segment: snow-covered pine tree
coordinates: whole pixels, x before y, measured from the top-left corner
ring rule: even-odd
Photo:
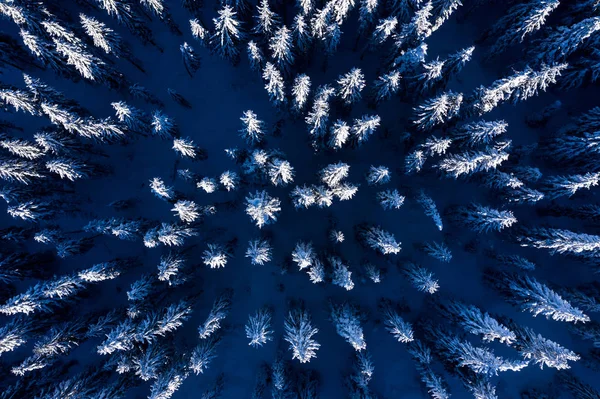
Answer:
[[[387,331],[394,336],[398,342],[404,343],[408,343],[414,341],[414,335],[412,326],[409,322],[404,321],[396,309],[390,304],[387,304],[382,307],[382,314],[384,318],[384,323]]]
[[[311,358],[316,358],[316,353],[321,345],[313,339],[313,336],[318,333],[318,329],[313,327],[310,316],[306,310],[302,309],[294,309],[289,312],[284,323],[284,329],[285,331],[284,340],[290,344],[290,349],[293,354],[293,359],[297,359],[302,363],[310,362]]]
[[[551,176],[544,181],[543,191],[547,199],[555,199],[562,196],[568,196],[570,197],[580,190],[585,189],[589,190],[593,187],[598,186],[600,179],[600,173],[596,172],[597,173],[587,173],[583,175],[555,176]]]
[[[302,186],[297,186],[290,192],[290,196],[293,204],[296,209],[305,208],[305,209],[315,204],[316,204],[317,198],[314,188],[304,185]]]
[[[417,196],[416,200],[424,209],[426,215],[432,218],[437,227],[440,232],[443,228],[443,224],[441,218],[441,217],[434,202],[432,198],[426,195],[424,191],[421,190]]]
[[[302,14],[298,14],[294,17],[294,21],[292,25],[292,33],[295,45],[298,55],[306,55],[312,46],[313,40],[309,24],[306,22],[307,16]]]
[[[250,316],[245,326],[246,337],[250,340],[249,345],[256,348],[261,346],[272,340],[273,331],[271,329],[272,312],[265,308],[263,308],[258,310],[255,314]]]
[[[333,269],[332,282],[335,285],[337,285],[349,291],[354,288],[354,283],[352,280],[352,273],[349,269],[348,266],[343,263],[341,258],[332,255],[328,257],[328,261]]]
[[[423,251],[432,257],[442,262],[446,263],[450,262],[452,258],[452,254],[450,250],[444,243],[439,243],[434,241],[432,242],[428,242],[423,245]]]
[[[401,251],[401,243],[397,242],[392,234],[376,226],[362,226],[358,229],[360,238],[365,241],[363,242],[374,250],[384,255],[397,254]]]
[[[278,15],[270,9],[268,0],[261,0],[257,5],[257,13],[254,17],[255,21],[256,21],[255,26],[252,31],[255,34],[260,37],[266,37],[270,35],[280,23],[280,19]]]
[[[542,315],[549,319],[557,321],[574,323],[581,322],[585,323],[591,319],[579,309],[573,306],[556,292],[529,275],[511,274],[505,272],[494,274],[490,273],[486,276],[493,285],[506,295],[508,301],[518,306],[524,311],[530,312],[534,317]]]
[[[381,119],[378,115],[365,115],[358,119],[354,119],[351,128],[351,137],[353,145],[359,146],[366,142],[370,136],[372,136],[375,131],[380,125]]]
[[[200,213],[198,205],[194,201],[186,200],[178,200],[174,205],[171,211],[175,213],[184,223],[192,223],[200,217]]]
[[[389,182],[391,178],[391,172],[387,167],[383,166],[370,166],[369,171],[366,176],[366,179],[369,185],[380,185],[385,184]]]
[[[263,265],[271,260],[271,253],[272,249],[271,246],[267,240],[259,239],[249,241],[249,245],[245,255],[246,257],[251,259],[251,263],[254,265]]]
[[[261,191],[257,191],[253,194],[250,194],[245,198],[246,202],[246,212],[259,228],[261,228],[265,225],[273,223],[277,220],[277,215],[281,210],[281,203],[279,199],[271,197],[265,190]]]
[[[452,300],[447,302],[442,302],[440,306],[442,310],[442,315],[451,320],[455,320],[466,332],[480,336],[484,342],[492,342],[496,340],[509,346],[513,344],[517,338],[514,332],[500,323],[486,312],[482,312],[479,308],[473,305],[469,305],[459,301]]]
[[[556,83],[557,78],[569,65],[565,63],[560,64],[556,63],[550,65],[542,64],[539,71],[535,71],[528,66],[522,71],[517,71],[511,76],[497,80],[488,87],[479,87],[468,101],[473,112],[477,114],[482,115],[489,112],[503,102],[511,101],[515,104],[520,101],[523,101],[538,94],[539,90],[545,91],[550,85]]]
[[[532,0],[527,2],[515,5],[508,10],[506,14],[495,23],[490,32],[491,35],[497,36],[494,43],[488,51],[489,56],[493,56],[504,51],[515,44],[523,42],[527,36],[530,36],[543,27],[548,17],[560,4],[560,0],[546,0],[542,1],[536,0]]]
[[[240,119],[243,123],[244,127],[240,131],[241,136],[245,139],[248,144],[255,144],[260,143],[263,139],[265,134],[264,131],[264,122],[258,119],[257,115],[251,110],[246,110]]]
[[[208,249],[204,251],[202,257],[203,263],[211,268],[224,268],[226,265],[231,255],[227,248],[223,244],[218,244],[208,243],[207,246]]]
[[[284,25],[283,25],[276,29],[273,35],[269,40],[269,48],[271,51],[272,57],[275,61],[280,71],[288,72],[294,62],[295,56],[293,49],[292,38],[292,32]]]
[[[452,130],[452,138],[470,147],[475,147],[481,144],[492,144],[495,138],[502,134],[506,133],[509,124],[503,120],[497,120],[493,121],[481,121],[463,124]]]
[[[461,0],[434,0],[432,3],[433,7],[431,11],[432,16],[431,18],[433,22],[430,30],[435,31],[441,27],[445,21],[447,21],[450,17],[462,4]]]
[[[399,209],[404,203],[405,197],[399,194],[398,190],[394,189],[395,190],[388,190],[382,191],[377,193],[377,199],[382,207],[382,208],[386,210]]]
[[[360,324],[360,315],[358,309],[354,306],[346,302],[339,304],[330,303],[330,318],[336,328],[337,333],[347,341],[357,351],[361,351],[367,348],[362,327]]]
[[[561,26],[557,27],[547,36],[532,43],[531,55],[544,62],[562,62],[584,44],[600,31],[600,17],[594,16],[583,20],[570,26]]]
[[[413,286],[418,290],[426,293],[433,294],[438,291],[440,287],[432,272],[421,266],[413,263],[408,263],[404,266],[403,270],[407,277],[410,281]]]
[[[350,127],[347,123],[339,119],[331,126],[329,134],[329,138],[327,142],[328,147],[335,150],[340,149],[349,141],[350,133]]]
[[[236,19],[237,14],[231,6],[225,5],[218,12],[218,17],[212,19],[215,26],[214,33],[211,35],[210,42],[215,52],[224,58],[229,60],[235,64],[239,58],[239,53],[238,44],[245,39],[245,35],[241,29],[241,23]]]
[[[538,334],[529,328],[523,327],[519,332],[519,340],[516,345],[518,351],[525,359],[530,360],[535,364],[539,365],[541,369],[545,366],[559,370],[570,369],[569,361],[577,361],[581,359],[579,355],[553,341],[549,340]]]
[[[527,228],[518,235],[517,239],[521,246],[525,247],[544,248],[549,250],[551,254],[559,253],[560,254],[569,254],[578,255],[584,257],[596,257],[600,250],[600,236],[574,232],[569,230],[543,227],[537,227],[533,228]]]
[[[204,339],[208,338],[221,328],[221,323],[228,314],[231,306],[231,302],[230,293],[226,293],[219,296],[214,302],[210,312],[207,318],[203,324],[199,326],[198,330],[200,338]]]
[[[201,61],[200,57],[196,54],[195,50],[185,41],[180,47],[180,51],[182,56],[182,60],[185,68],[189,75],[193,78],[194,73],[199,69],[201,65]]]
[[[488,147],[481,151],[468,151],[458,154],[452,154],[440,161],[435,167],[456,179],[461,176],[465,175],[467,176],[482,171],[494,170],[509,158],[509,154],[504,150],[510,143],[503,142],[497,143],[492,147]]]
[[[197,39],[201,44],[204,48],[210,48],[210,38],[211,36],[209,30],[205,28],[204,24],[199,20],[195,18],[189,20],[190,25],[190,29],[193,37]]]
[[[457,117],[460,111],[463,99],[462,93],[457,94],[451,91],[448,91],[438,96],[425,101],[424,103],[415,108],[415,120],[412,122],[421,130],[429,130],[441,124],[449,122],[453,118]]]
[[[330,105],[329,104],[329,98],[334,95],[335,90],[327,85],[325,85],[318,88],[315,96],[312,108],[306,115],[305,119],[310,135],[315,138],[316,145],[318,145],[320,139],[325,136],[327,129],[327,125],[329,118]]]
[[[196,375],[203,373],[207,370],[209,365],[216,356],[216,348],[220,340],[221,339],[214,335],[205,339],[201,339],[198,345],[192,350],[188,367]],[[162,399],[164,396],[159,396],[155,399]],[[177,387],[182,382],[178,382]]]
[[[360,101],[362,97],[362,91],[366,85],[364,75],[359,68],[352,68],[348,73],[339,76],[337,81],[338,87],[337,94],[347,106]]]
[[[272,103],[276,106],[282,105],[286,101],[284,89],[284,81],[281,72],[270,62],[266,62],[263,72],[262,77],[265,83],[265,88],[267,92]]]
[[[513,225],[517,220],[511,211],[502,211],[474,203],[464,207],[459,207],[455,212],[454,217],[457,222],[478,233],[486,233],[492,231],[500,231]]]
[[[380,104],[381,102],[387,100],[397,93],[400,87],[400,79],[402,78],[399,71],[392,71],[379,77],[373,84],[373,92],[372,96],[376,104]]]
[[[288,161],[279,158],[275,158],[269,162],[267,172],[270,182],[275,186],[285,186],[293,182],[295,173],[294,169]]]
[[[257,43],[252,40],[250,40],[247,45],[247,54],[251,70],[261,72],[264,67],[264,57],[263,53],[261,49],[257,44]]]
[[[333,188],[339,186],[342,182],[348,175],[350,167],[349,165],[341,162],[328,165],[319,172],[320,179],[323,183],[327,184],[328,187]]]
[[[297,113],[302,113],[308,100],[310,92],[311,82],[310,77],[305,74],[300,74],[295,77],[291,92],[293,97],[292,104],[293,110]]]

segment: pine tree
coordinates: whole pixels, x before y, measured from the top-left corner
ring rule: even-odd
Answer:
[[[293,252],[292,253],[292,260],[298,264],[300,270],[307,268],[313,265],[316,259],[316,254],[314,253],[314,249],[311,242],[306,243],[301,241],[297,243]]]
[[[360,236],[369,247],[378,252],[384,255],[393,254],[398,254],[401,249],[401,243],[397,242],[392,234],[376,226],[366,227],[360,229]]]
[[[384,323],[387,331],[394,336],[398,342],[404,343],[408,343],[414,341],[413,331],[411,324],[403,320],[396,310],[389,306],[384,306],[382,310],[383,315],[384,319]]]
[[[455,217],[459,223],[478,233],[486,233],[492,231],[500,231],[513,225],[517,220],[511,211],[502,211],[473,203],[470,206],[457,209]]]
[[[216,356],[216,347],[219,342],[219,338],[215,338],[214,336],[206,339],[201,339],[199,343],[192,351],[191,356],[189,360],[189,368],[193,373],[197,375],[203,373],[207,370],[209,365]]]
[[[453,130],[452,137],[456,140],[465,144],[470,147],[475,147],[481,144],[492,144],[495,138],[502,134],[506,133],[509,124],[503,120],[498,120],[494,121],[481,121],[464,124]]]
[[[399,194],[398,190],[394,189],[395,190],[388,190],[382,191],[377,193],[377,199],[382,207],[382,208],[386,210],[399,209],[404,203],[405,197]]]
[[[439,231],[442,231],[443,227],[443,224],[435,203],[432,198],[428,196],[421,190],[417,198],[416,197],[417,202],[423,206],[426,215],[431,217],[436,225]]]
[[[337,305],[335,304],[330,304],[330,317],[336,328],[337,333],[347,341],[357,351],[361,351],[367,348],[364,338],[363,330],[360,324],[360,316],[357,309],[353,306],[347,303]]]
[[[563,61],[600,30],[600,17],[590,17],[570,26],[559,26],[551,33],[544,38],[537,41],[533,44],[534,51],[532,55],[545,62],[559,62]]]
[[[423,267],[412,263],[408,263],[403,270],[407,277],[415,288],[420,291],[426,293],[433,294],[438,291],[439,287],[438,280],[435,280],[433,274],[429,271]]]
[[[268,195],[267,191],[257,191],[253,194],[251,194],[245,198],[246,202],[246,212],[260,229],[265,225],[271,224],[277,220],[277,215],[281,210],[281,204],[278,198],[274,198]]]
[[[237,13],[233,9],[231,6],[226,5],[218,11],[218,17],[213,19],[213,21],[215,28],[214,32],[210,39],[211,44],[214,50],[222,57],[235,63],[239,57],[238,43],[245,39],[245,35],[240,29],[240,23],[236,18]]]
[[[244,123],[244,128],[240,130],[241,135],[249,144],[253,144],[260,143],[263,139],[265,134],[264,131],[264,122],[258,119],[256,114],[250,110],[246,110],[240,120]]]
[[[318,333],[318,329],[312,327],[310,316],[306,310],[300,309],[295,309],[289,312],[285,320],[284,327],[285,331],[284,340],[290,344],[290,349],[293,353],[293,359],[297,359],[302,363],[310,362],[311,358],[316,357],[316,353],[321,345],[311,337]]]
[[[118,57],[125,56],[125,49],[121,38],[115,31],[93,17],[89,17],[82,13],[79,14],[80,22],[87,35],[91,37],[95,46],[103,50],[107,54],[112,54]]]
[[[246,257],[251,259],[251,263],[254,265],[263,265],[271,260],[271,253],[272,249],[268,241],[260,239],[249,241],[249,245],[245,255]]]
[[[203,324],[198,327],[199,335],[202,340],[208,338],[221,328],[221,323],[225,318],[228,314],[231,306],[231,300],[228,293],[226,293],[217,298],[214,302],[211,310],[207,318]]]
[[[461,0],[436,0],[432,2],[433,8],[431,12],[433,22],[431,30],[435,31],[441,27],[445,21],[449,19],[450,17],[462,4]]]
[[[272,340],[271,320],[272,316],[271,311],[264,308],[258,310],[254,315],[250,316],[245,328],[246,337],[250,340],[249,345],[256,348],[263,345]]]
[[[335,256],[329,256],[328,260],[333,270],[332,283],[341,287],[349,291],[354,288],[354,283],[352,280],[352,273],[349,269],[347,265],[345,265],[339,257]]]
[[[266,89],[270,99],[274,105],[279,106],[285,102],[284,81],[280,71],[276,69],[274,65],[270,62],[266,62],[263,72],[262,76],[265,83],[265,89]]]
[[[381,118],[377,115],[365,115],[358,119],[354,119],[351,129],[352,139],[356,144],[356,145],[360,145],[366,141],[375,131],[380,124]]]
[[[310,27],[306,21],[307,15],[298,14],[294,17],[294,21],[292,25],[292,33],[296,48],[299,55],[306,55],[310,49],[312,45],[313,41],[313,37],[311,33]]]
[[[505,273],[500,275],[491,277],[496,286],[507,295],[509,301],[517,305],[524,311],[530,312],[534,317],[542,315],[549,319],[557,321],[576,323],[581,322],[585,323],[591,319],[579,309],[574,307],[557,293],[535,279],[528,275],[513,275]]]
[[[400,87],[400,81],[401,77],[399,71],[393,71],[379,77],[373,84],[374,95],[376,104],[378,104],[385,100],[387,100],[397,93]]]
[[[32,182],[33,179],[43,178],[44,176],[38,172],[37,165],[29,161],[10,159],[0,159],[0,179],[10,182],[15,181],[27,185]]]
[[[199,57],[191,46],[185,41],[180,47],[180,51],[182,55],[182,59],[184,66],[190,77],[193,77],[194,73],[199,69],[201,65],[201,61]]]
[[[223,245],[219,244],[207,243],[207,250],[203,251],[203,255],[202,257],[203,263],[211,268],[224,268],[226,265],[231,255],[227,249]]]
[[[250,63],[250,68],[255,71],[261,71],[264,67],[264,56],[262,51],[258,45],[252,40],[248,42],[247,51],[248,59]]]
[[[157,110],[152,113],[151,118],[152,134],[158,136],[163,139],[172,139],[176,136],[177,132],[177,128],[175,124],[172,119],[159,110]]]
[[[285,186],[293,182],[295,171],[294,173],[294,169],[288,161],[276,158],[269,162],[268,167],[268,175],[271,182],[274,186]]]
[[[462,93],[455,94],[452,90],[433,98],[428,100],[416,108],[415,107],[416,117],[413,123],[421,130],[429,130],[440,124],[446,123],[457,116],[460,111],[463,99]]]
[[[257,7],[257,15],[253,18],[256,20],[256,24],[253,29],[253,33],[260,36],[269,36],[273,32],[275,28],[280,22],[279,16],[270,9],[268,0],[261,0]]]
[[[360,0],[359,13],[359,22],[358,33],[361,34],[366,31],[371,27],[375,20],[378,12],[379,0]]]
[[[171,211],[175,213],[184,223],[192,223],[200,217],[199,207],[195,202],[187,200],[178,200],[174,205]]]
[[[452,258],[452,254],[450,250],[444,243],[439,243],[435,241],[423,244],[423,248],[424,252],[430,256],[442,262],[446,263],[450,262]]]
[[[456,319],[458,324],[468,333],[480,336],[484,342],[492,342],[496,340],[509,346],[513,344],[517,338],[514,332],[500,323],[486,312],[482,312],[479,308],[473,305],[468,305],[458,301],[451,301],[442,305],[443,311],[443,315],[451,319]]]
[[[563,64],[542,65],[540,71],[534,71],[530,67],[526,67],[524,71],[518,71],[509,77],[500,79],[496,81],[489,87],[479,87],[475,92],[472,99],[469,101],[474,112],[481,115],[490,111],[500,104],[507,101],[511,101],[515,104],[538,94],[539,90],[545,91],[550,85],[556,83],[556,79],[569,65]]]
[[[320,179],[323,183],[327,184],[328,187],[332,188],[336,187],[340,185],[343,179],[345,179],[348,175],[350,167],[349,165],[341,162],[336,163],[328,165],[319,172]]]
[[[13,107],[16,112],[24,111],[32,115],[37,115],[38,113],[35,104],[34,99],[30,97],[28,93],[17,89],[0,89],[0,99],[4,104],[5,106],[9,105]]]
[[[492,35],[498,33],[498,37],[489,51],[489,55],[495,55],[518,43],[522,43],[526,37],[533,34],[543,27],[547,18],[560,4],[559,0],[543,0],[545,1],[534,0],[522,4],[518,4],[510,8],[505,16],[498,20],[491,30]]]
[[[272,56],[276,63],[278,68],[282,71],[288,71],[294,62],[295,57],[292,46],[292,33],[284,24],[282,26],[276,29],[273,35],[269,40],[269,49],[271,50]]]
[[[509,154],[502,149],[505,143],[499,143],[494,147],[489,147],[482,151],[469,151],[459,154],[452,154],[440,161],[435,167],[456,179],[463,175],[468,176],[478,172],[485,171],[494,170],[509,158]]]
[[[580,360],[580,356],[555,342],[547,339],[538,334],[534,333],[531,329],[524,327],[519,341],[517,345],[520,354],[526,359],[532,360],[534,364],[538,364],[542,370],[544,366],[550,367],[559,370],[570,369],[569,361],[576,361]]]
[[[190,25],[190,29],[193,36],[195,38],[205,47],[210,47],[210,37],[211,39],[210,32],[205,27],[200,20],[194,18],[189,21]]]
[[[294,111],[299,113],[303,111],[308,100],[310,92],[311,82],[309,76],[304,74],[300,74],[295,77],[294,82],[291,93],[293,97],[292,106]]]
[[[520,234],[517,238],[521,246],[525,247],[530,246],[536,248],[542,248],[549,249],[551,254],[559,253],[560,254],[570,254],[579,255],[585,257],[595,257],[600,247],[600,236],[578,233],[569,230],[552,228],[537,227],[527,229]]]
[[[341,120],[337,120],[331,127],[330,131],[330,135],[327,145],[334,150],[341,149],[348,141],[351,133],[350,128],[347,123]]]
[[[544,194],[547,199],[554,199],[563,196],[572,196],[581,189],[585,189],[589,190],[599,184],[600,180],[600,173],[587,173],[583,175],[557,176],[552,176],[545,180]]]
[[[304,118],[309,130],[309,134],[317,140],[325,136],[327,129],[327,125],[329,118],[330,105],[329,104],[329,98],[334,94],[335,90],[327,85],[318,87],[312,108]]]
[[[359,68],[353,68],[351,71],[344,75],[340,75],[337,82],[339,87],[337,93],[338,96],[343,100],[346,105],[349,105],[360,101],[362,96],[361,93],[366,84],[363,74]]]

